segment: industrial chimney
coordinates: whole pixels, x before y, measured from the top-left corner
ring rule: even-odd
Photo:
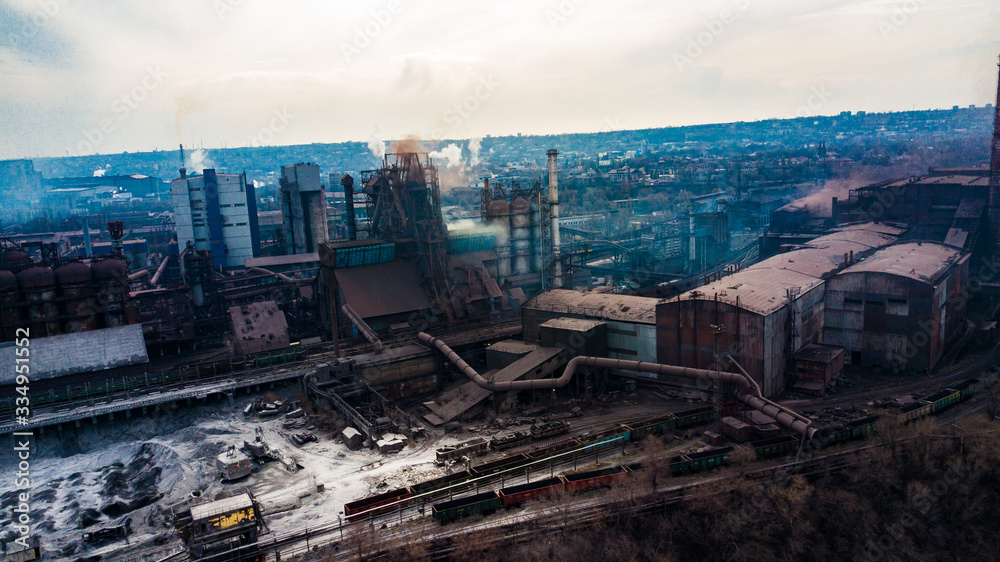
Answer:
[[[553,262],[553,287],[557,288],[563,286],[560,252],[559,211],[558,186],[557,161],[558,152],[555,148],[547,151],[548,161],[549,187],[549,199],[551,223],[552,258]]]
[[[995,238],[995,256],[1000,256],[1000,75],[998,75],[997,101],[994,108],[995,114],[994,129],[992,139],[989,198],[989,217]]]
[[[179,149],[180,163],[181,167],[179,169],[180,178],[183,179],[187,178],[185,163],[185,156],[184,151],[183,144],[179,144]]]
[[[354,180],[351,175],[345,174],[340,181],[344,189],[345,197],[345,219],[347,227],[347,231],[348,239],[353,240],[357,239],[356,228],[356,222],[354,204]]]

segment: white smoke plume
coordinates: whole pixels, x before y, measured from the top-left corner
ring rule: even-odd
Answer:
[[[107,169],[105,168],[99,168],[99,169],[93,171],[93,177],[103,177],[106,173]]]
[[[462,149],[453,142],[441,150],[432,152],[428,155],[434,159],[447,159],[447,167],[462,166]]]
[[[382,161],[386,153],[386,148],[385,143],[381,138],[379,130],[376,127],[376,129],[371,136],[368,142],[368,148],[372,155],[379,159],[380,163]]]
[[[470,153],[469,165],[473,167],[477,166],[480,162],[479,154],[480,152],[482,139],[478,137],[473,137],[468,141],[468,146]]]
[[[188,157],[189,163],[188,168],[196,173],[202,173],[205,168],[214,168],[215,166],[214,162],[210,159],[206,151],[200,148],[191,153]]]

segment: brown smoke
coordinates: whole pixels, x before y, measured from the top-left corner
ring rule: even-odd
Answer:
[[[184,118],[207,107],[206,103],[190,95],[184,94],[173,98],[178,109],[175,110],[174,123],[179,143],[183,143],[181,128],[181,123]]]
[[[390,145],[390,152],[398,154],[401,153],[424,153],[428,151],[419,138],[412,135],[410,135],[401,140],[392,141]]]

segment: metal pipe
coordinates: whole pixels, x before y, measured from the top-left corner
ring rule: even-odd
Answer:
[[[129,281],[135,281],[143,277],[147,277],[150,275],[150,271],[147,269],[143,269],[129,275],[128,278]]]
[[[170,255],[165,255],[155,274],[153,276],[150,281],[151,286],[155,287],[158,286],[159,281],[164,272],[169,261],[171,257]]]
[[[492,392],[560,388],[568,384],[579,366],[615,369],[694,379],[704,379],[739,385],[743,391],[737,394],[738,399],[752,408],[774,419],[784,426],[812,440],[816,439],[821,430],[811,426],[812,422],[787,408],[774,403],[760,395],[759,385],[747,374],[684,367],[634,361],[595,357],[578,356],[571,359],[559,378],[501,382],[491,382],[483,377],[441,340],[420,331],[417,338],[422,342],[436,348],[478,386]]]
[[[295,283],[296,281],[290,277],[280,273],[274,272],[264,268],[256,267],[247,267],[246,270],[248,272],[253,272],[262,274],[274,277],[288,283]]]
[[[83,235],[84,249],[85,257],[89,258],[93,257],[91,238],[88,222],[85,217],[83,220]]]
[[[375,332],[370,327],[346,302],[341,309],[345,314],[373,346],[375,352],[380,354],[383,350],[383,345]]]
[[[553,261],[553,287],[560,288],[563,284],[560,254],[559,206],[558,187],[557,158],[558,152],[555,148],[547,151],[548,161],[549,189],[549,200],[551,228],[552,257]]]

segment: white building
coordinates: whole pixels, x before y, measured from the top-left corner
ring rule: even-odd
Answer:
[[[184,177],[171,181],[171,190],[178,243],[181,252],[190,241],[198,250],[211,250],[214,264],[229,268],[242,268],[246,259],[254,257],[259,251],[259,231],[257,219],[256,200],[253,183],[248,183],[244,175],[226,174],[216,174],[214,169],[205,169],[203,175]]]

